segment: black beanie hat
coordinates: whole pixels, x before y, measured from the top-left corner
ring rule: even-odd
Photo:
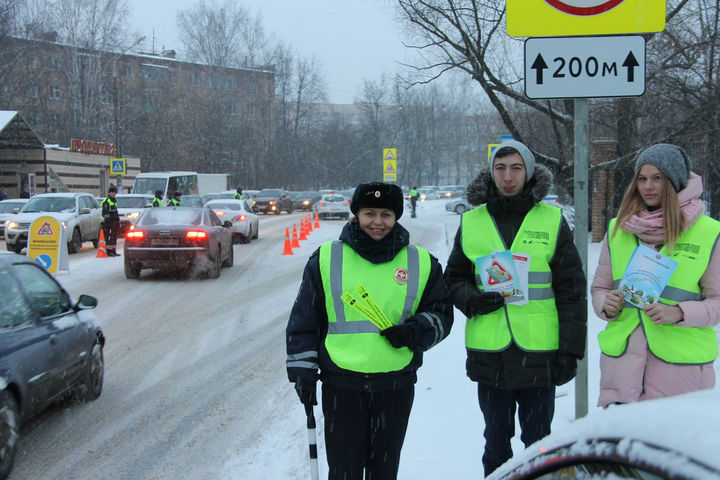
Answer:
[[[115,186],[110,186],[108,190],[108,193],[117,193],[118,190],[117,189]]]
[[[384,208],[392,210],[395,214],[396,220],[400,218],[403,212],[403,194],[401,189],[397,185],[380,182],[372,182],[358,185],[353,195],[350,207],[352,213],[357,216],[358,212],[361,208]]]

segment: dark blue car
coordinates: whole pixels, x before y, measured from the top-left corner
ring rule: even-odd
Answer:
[[[7,478],[12,468],[22,421],[40,412],[54,401],[71,394],[84,400],[94,400],[101,394],[104,374],[103,350],[105,338],[91,309],[98,304],[93,296],[81,295],[76,302],[53,277],[30,258],[0,250],[0,479]]]

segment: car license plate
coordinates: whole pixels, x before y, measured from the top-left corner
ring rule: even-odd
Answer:
[[[177,246],[178,244],[178,239],[152,239],[151,241],[151,245],[154,246]]]

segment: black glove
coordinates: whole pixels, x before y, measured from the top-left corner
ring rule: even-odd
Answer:
[[[317,405],[316,391],[316,387],[314,382],[311,386],[307,383],[303,384],[303,382],[298,379],[295,383],[295,389],[302,404],[308,406]]]
[[[415,332],[411,325],[406,323],[397,325],[384,329],[379,333],[386,338],[394,348],[408,347],[413,341],[415,337]]]
[[[502,296],[499,292],[478,292],[473,295],[469,302],[470,312],[473,315],[481,315],[488,314],[495,311],[504,306],[504,300]]]
[[[569,382],[576,376],[577,368],[577,357],[571,354],[566,354],[560,353],[558,356],[557,365],[554,374],[554,381],[555,385],[559,386]]]

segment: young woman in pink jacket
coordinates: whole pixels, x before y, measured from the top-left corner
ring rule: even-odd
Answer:
[[[703,214],[701,177],[692,172],[689,158],[682,148],[669,144],[656,144],[642,151],[635,164],[635,175],[623,198],[617,216],[611,223],[603,242],[599,262],[591,288],[593,307],[597,316],[608,322],[599,336],[601,351],[600,367],[601,373],[598,406],[664,397],[715,387],[713,363],[718,353],[718,342],[714,328],[720,321],[720,223]],[[678,265],[657,302],[645,304],[641,309],[626,301],[618,286],[633,249],[641,243],[677,261]]]

